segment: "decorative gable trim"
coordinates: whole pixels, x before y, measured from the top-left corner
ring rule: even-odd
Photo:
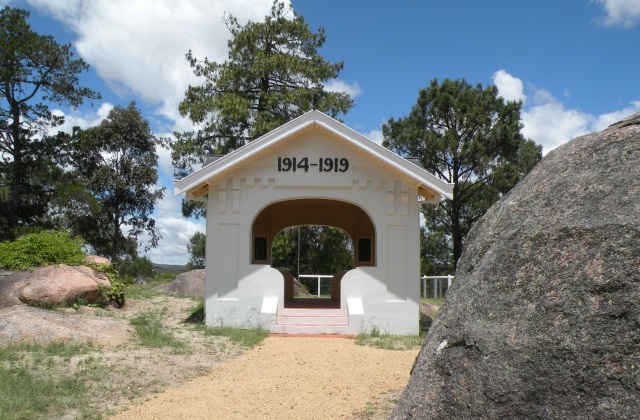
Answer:
[[[430,201],[437,201],[440,196],[451,199],[453,191],[453,184],[446,183],[410,161],[401,157],[318,110],[312,110],[236,150],[211,162],[192,174],[180,180],[174,181],[174,194],[178,195],[186,192],[188,199],[193,199],[209,191],[206,187],[212,180],[221,178],[225,174],[237,169],[247,164],[256,157],[283,141],[313,126],[317,126],[335,135],[336,137],[402,175],[418,185],[421,195]]]

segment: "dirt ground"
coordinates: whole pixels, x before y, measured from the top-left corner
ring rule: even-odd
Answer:
[[[205,418],[234,419],[270,418],[323,419],[329,418],[372,419],[388,418],[397,398],[408,382],[410,370],[418,350],[402,351],[383,350],[356,345],[353,339],[327,337],[317,338],[269,337],[255,349],[247,350],[223,337],[206,335],[198,326],[184,322],[193,312],[198,302],[191,298],[156,294],[149,297],[128,300],[125,308],[108,310],[84,307],[77,311],[70,308],[56,312],[48,311],[46,318],[38,310],[27,317],[23,311],[10,307],[0,308],[7,325],[0,323],[0,344],[23,342],[39,337],[58,337],[50,333],[54,330],[68,335],[67,343],[91,336],[92,350],[68,359],[56,357],[47,363],[46,374],[53,378],[65,378],[75,374],[90,375],[90,406],[95,413],[113,413],[117,419]],[[162,320],[163,327],[186,346],[182,348],[169,347],[151,348],[140,345],[129,321],[139,315],[150,313]],[[82,412],[69,410],[60,418],[71,419],[83,416]],[[120,325],[124,339],[113,334],[114,326]],[[42,373],[42,361],[32,361],[34,368]],[[104,334],[100,331],[101,325],[109,325]]]
[[[326,337],[314,338],[268,337],[263,343],[254,349],[215,368],[209,373],[176,387],[172,387],[142,403],[130,406],[128,410],[117,415],[116,419],[235,419],[332,419],[375,418],[377,414],[387,418],[391,406],[388,396],[395,397],[398,393],[391,392],[404,388],[408,382],[410,370],[418,350],[402,351],[383,350],[359,346],[352,339]]]

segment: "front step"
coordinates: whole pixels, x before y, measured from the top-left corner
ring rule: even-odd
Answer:
[[[326,325],[345,326],[349,324],[349,318],[347,309],[327,309],[305,308],[286,308],[278,310],[276,317],[276,325],[296,325],[303,326]]]
[[[276,317],[276,322],[271,329],[273,333],[294,334],[354,334],[358,331],[353,331],[349,324],[349,317],[347,309],[328,309],[306,308],[286,308],[278,310]]]

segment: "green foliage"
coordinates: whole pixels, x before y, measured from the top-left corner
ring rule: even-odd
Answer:
[[[300,274],[332,274],[353,268],[353,245],[351,239],[347,233],[340,229],[326,226],[312,225],[286,228],[274,237],[272,249],[272,267],[298,274],[298,248],[300,251]],[[300,246],[298,247],[298,238],[300,238]]]
[[[27,270],[36,267],[56,264],[79,265],[83,262],[85,254],[82,248],[82,240],[78,238],[72,238],[68,232],[42,231],[44,232],[30,234],[20,237],[12,242],[8,242],[0,243],[0,267],[15,270]]]
[[[191,237],[187,248],[191,255],[190,259],[186,266],[186,270],[200,269],[204,269],[206,261],[205,255],[206,245],[206,235],[201,232],[197,232]]]
[[[128,256],[124,260],[117,264],[117,269],[121,276],[126,276],[130,277],[135,278],[139,276],[149,277],[154,274],[154,267],[152,263],[147,256],[141,257],[132,258]]]
[[[444,200],[437,204],[423,204],[422,211],[427,221],[424,245],[428,245],[430,240],[440,242],[439,248],[422,252],[436,252],[442,256],[442,248],[448,248],[452,255],[451,261],[454,269],[461,255],[464,239],[473,225],[486,211],[495,202],[510,190],[541,158],[541,147],[523,137],[520,131],[520,102],[506,102],[499,96],[496,86],[469,85],[465,80],[444,80],[441,85],[434,78],[428,88],[420,90],[417,102],[408,116],[396,120],[392,118],[383,127],[384,145],[401,155],[418,157],[424,168],[447,182],[454,184],[453,200]],[[440,267],[448,265],[445,261]]]
[[[61,104],[76,107],[82,104],[85,99],[98,99],[100,95],[87,88],[79,86],[79,74],[87,70],[89,66],[81,59],[74,59],[71,45],[60,45],[50,36],[41,35],[33,31],[27,23],[29,13],[23,10],[6,7],[0,11],[0,59],[2,63],[0,74],[0,154],[4,157],[0,162],[0,203],[0,239],[13,239],[12,231],[16,226],[37,224],[47,212],[50,200],[57,195],[55,185],[62,172],[55,162],[60,144],[45,136],[49,128],[61,125],[64,121],[63,117],[51,115],[48,104]]]
[[[105,288],[101,286],[98,287],[99,295],[96,304],[101,307],[112,305],[119,308],[124,306],[126,298],[125,289],[131,285],[117,276],[117,273],[111,264],[85,263],[85,265],[94,270],[104,273],[107,277],[110,283],[110,288]]]
[[[231,34],[229,45],[229,59],[222,63],[198,59],[191,51],[186,55],[196,76],[204,78],[202,86],[189,86],[179,107],[180,115],[189,117],[201,130],[175,134],[177,142],[170,142],[174,166],[178,176],[184,176],[191,171],[194,164],[201,163],[211,154],[226,154],[312,109],[318,109],[334,117],[351,109],[353,102],[347,94],[326,91],[324,86],[327,81],[337,78],[343,67],[343,62],[334,64],[327,61],[317,52],[325,42],[325,33],[321,27],[316,34],[312,32],[303,18],[276,0],[272,6],[270,15],[266,16],[263,22],[249,22],[242,27],[234,16],[227,16],[225,22]],[[184,207],[183,211],[195,212],[198,208]]]
[[[126,255],[136,256],[136,241],[141,234],[146,233],[150,238],[147,249],[157,246],[160,235],[154,219],[150,217],[156,201],[163,197],[165,190],[152,188],[158,181],[156,141],[147,122],[132,101],[126,109],[118,106],[113,108],[99,126],[83,131],[77,130],[73,137],[73,150],[70,163],[85,189],[95,200],[94,207],[87,207],[82,215],[77,215],[71,222],[71,226],[101,255],[108,255],[113,262],[118,261]]]

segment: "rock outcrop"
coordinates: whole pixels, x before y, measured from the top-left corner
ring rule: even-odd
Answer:
[[[175,295],[200,297],[204,297],[205,271],[204,269],[196,269],[178,275],[173,282],[156,287],[156,290]]]
[[[102,273],[98,273],[85,266],[70,266],[62,264],[38,268],[24,276],[25,286],[20,289],[19,298],[21,302],[34,306],[51,306],[62,305],[77,300],[87,303],[93,303],[99,298],[99,287],[110,288],[109,280]]]
[[[393,412],[392,418],[635,418],[640,414],[640,113],[601,132],[580,137],[549,153],[537,167],[478,222],[468,236],[452,288],[431,327],[413,369],[410,381]]]
[[[23,305],[18,305],[0,309],[0,344],[21,343],[34,343],[47,344],[53,342],[62,342],[87,343],[113,345],[119,345],[127,342],[132,331],[131,326],[120,320],[110,319],[105,316],[80,316],[73,314],[68,314],[35,308]],[[104,311],[100,307],[94,310]]]

